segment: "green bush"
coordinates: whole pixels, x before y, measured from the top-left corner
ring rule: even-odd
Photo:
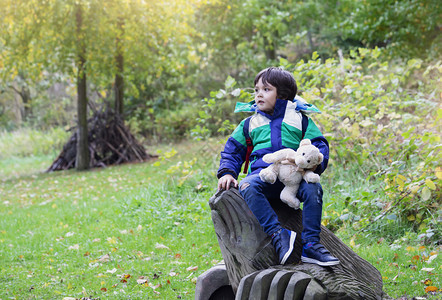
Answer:
[[[397,238],[409,230],[416,233],[417,237],[435,239],[433,232],[440,229],[437,220],[441,212],[437,210],[442,195],[441,191],[442,175],[441,165],[442,157],[440,139],[442,110],[440,106],[441,89],[439,80],[442,66],[440,61],[426,64],[420,59],[390,62],[383,59],[383,53],[377,48],[372,50],[360,48],[356,51],[351,51],[350,56],[321,61],[315,52],[311,60],[301,61],[294,65],[285,60],[281,60],[281,66],[292,71],[298,84],[300,96],[320,108],[323,114],[313,117],[331,144],[330,166],[341,166],[337,168],[330,168],[326,175],[337,181],[329,183],[332,189],[337,182],[346,182],[351,178],[360,182],[351,182],[359,187],[343,201],[348,204],[338,209],[347,209],[348,216],[342,218],[341,212],[334,222],[338,227],[350,221],[355,230],[366,230],[376,226],[394,226],[404,230],[395,230]],[[204,125],[220,102],[231,97],[231,93],[221,90],[212,94],[222,96],[210,98],[200,112],[203,121],[192,133],[204,133],[196,136],[203,137],[217,134],[216,128]],[[233,105],[220,114],[223,119],[232,120]],[[348,172],[343,178],[341,174],[332,173],[338,170]]]

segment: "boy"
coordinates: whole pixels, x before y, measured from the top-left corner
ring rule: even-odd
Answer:
[[[279,195],[284,186],[278,179],[274,184],[264,183],[259,176],[259,171],[269,165],[262,160],[263,155],[285,148],[297,149],[303,136],[302,123],[303,116],[297,107],[301,103],[293,102],[298,91],[294,77],[288,72],[279,68],[271,67],[260,71],[255,79],[255,114],[251,117],[248,131],[253,144],[253,151],[250,156],[250,165],[247,176],[239,183],[239,191],[258,220],[264,231],[272,237],[272,243],[278,255],[280,264],[286,264],[293,251],[296,233],[282,228],[276,214],[270,205],[270,201],[279,201]],[[321,228],[322,202],[323,191],[320,183],[308,183],[302,180],[297,196],[303,202],[302,261],[323,266],[329,266],[339,264],[339,260],[331,255],[329,251],[319,243],[319,236]],[[243,130],[245,120],[243,120],[229,138],[221,155],[220,167],[217,174],[219,189],[229,189],[231,184],[238,188],[238,178],[241,166],[245,160],[247,148]],[[312,120],[308,118],[308,124],[303,138],[309,138],[324,156],[324,162],[314,171],[320,175],[327,167],[329,155],[328,143]]]

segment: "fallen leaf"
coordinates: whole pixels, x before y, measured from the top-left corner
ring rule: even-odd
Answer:
[[[110,238],[112,237],[109,237],[106,239],[109,244],[116,244],[117,243],[117,239],[114,237]]]
[[[89,256],[90,254],[91,253],[87,251],[82,255],[85,256]]]
[[[92,241],[93,242],[99,242],[102,240],[99,238],[97,238]]]
[[[416,250],[414,247],[410,246],[409,245],[406,249],[407,252],[412,252]]]
[[[428,265],[429,264],[436,258],[437,258],[438,255],[436,254],[432,255],[431,255],[427,261]]]
[[[107,289],[104,287],[100,289],[102,292],[107,292]]]
[[[165,249],[169,250],[171,249],[163,244],[156,243],[155,248],[158,249]]]
[[[70,246],[67,248],[70,250],[78,250],[79,248],[79,244],[74,244],[76,245]]]
[[[194,266],[192,267],[188,267],[186,270],[190,272],[192,272],[198,270],[198,266]]]
[[[118,270],[115,268],[111,269],[113,270],[108,270],[105,272],[113,274]]]
[[[430,272],[431,272],[435,269],[433,268],[422,268],[421,271]]]
[[[416,255],[412,257],[411,261],[414,263],[418,262],[420,260],[420,256],[418,255]]]
[[[433,286],[428,286],[425,288],[425,292],[427,293],[431,292],[435,292],[439,289],[437,287]]]
[[[148,282],[148,278],[145,277],[145,276],[141,276],[137,279],[137,283],[140,284],[144,284]]]
[[[104,263],[109,262],[110,258],[110,255],[108,254],[106,254],[104,255],[97,260],[99,262]]]
[[[175,253],[175,258],[177,259],[181,259],[182,258],[181,254],[177,253],[176,255]]]
[[[74,235],[76,233],[72,232],[67,232],[65,236],[68,237],[70,237]]]

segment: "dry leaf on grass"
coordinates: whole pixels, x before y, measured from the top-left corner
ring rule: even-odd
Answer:
[[[192,267],[188,267],[186,270],[190,272],[197,271],[198,270],[198,266],[190,266]]]
[[[104,263],[109,262],[110,260],[110,255],[108,254],[106,254],[104,255],[97,260],[97,262]]]
[[[161,244],[157,243],[155,246],[156,249],[165,249],[169,250],[171,249],[163,244]]]

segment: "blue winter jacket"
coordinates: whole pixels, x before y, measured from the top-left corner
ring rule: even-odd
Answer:
[[[302,114],[297,107],[297,103],[292,101],[277,99],[273,114],[269,115],[257,109],[255,114],[251,118],[249,126],[249,134],[253,143],[253,151],[251,154],[248,175],[258,173],[261,169],[265,168],[270,164],[263,162],[262,157],[266,154],[285,148],[297,149],[302,138]],[[221,154],[220,166],[217,173],[218,178],[230,173],[236,179],[241,171],[241,167],[245,160],[247,150],[246,141],[243,130],[245,118],[236,128],[227,141],[224,149]],[[314,171],[320,175],[327,167],[329,156],[329,146],[327,141],[311,118],[308,118],[308,125],[306,129],[304,138],[311,140],[312,144],[316,146],[324,156],[323,163]]]

